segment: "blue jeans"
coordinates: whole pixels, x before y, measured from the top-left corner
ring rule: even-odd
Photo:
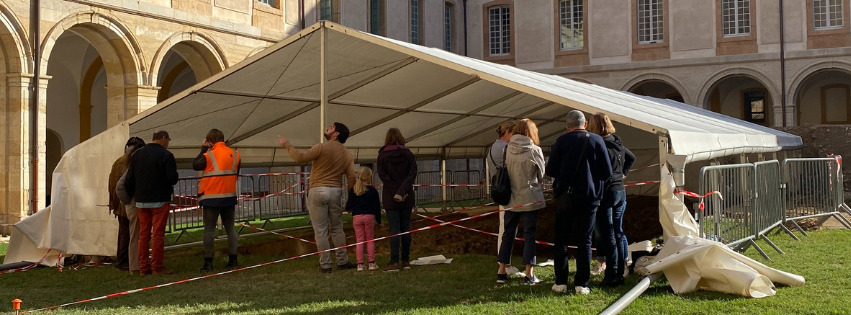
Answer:
[[[404,232],[410,231],[410,224],[412,208],[398,208],[394,209],[385,209],[387,220],[390,226],[390,234],[393,235]],[[410,261],[411,234],[406,234],[404,235],[390,238],[390,264],[399,263],[401,257],[401,262],[406,262]],[[400,246],[401,248],[401,255],[400,252]]]
[[[623,229],[623,220],[626,208],[626,190],[617,192],[618,201],[613,208],[613,225],[616,243],[621,264],[619,271],[621,275],[625,273],[625,265],[629,256],[628,247],[628,241]]]
[[[628,244],[626,237],[623,231],[623,218],[626,206],[626,190],[618,191],[606,191],[599,210],[597,219],[598,239],[598,246],[602,247],[602,252],[606,257],[606,262],[607,266],[605,278],[610,279],[614,279],[621,278],[624,273],[626,260],[628,256],[627,248]]]
[[[604,281],[617,279],[616,274],[617,269],[614,267],[618,265],[620,260],[616,246],[616,241],[614,233],[613,224],[611,201],[609,192],[604,192],[603,199],[596,215],[596,224],[594,229],[594,233],[597,247],[597,258],[605,257],[607,267],[605,271]]]
[[[583,201],[571,202],[568,193],[564,193],[556,199],[556,211],[554,256],[555,284],[560,285],[566,285],[569,268],[567,253],[567,242],[572,233],[578,236],[578,246],[576,258],[576,274],[574,278],[574,286],[588,287],[590,276],[591,244],[591,238],[595,221],[597,206],[587,204]]]

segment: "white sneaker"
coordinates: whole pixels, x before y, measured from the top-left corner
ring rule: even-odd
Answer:
[[[552,286],[552,290],[555,292],[563,293],[567,292],[567,285],[561,285],[555,284]]]
[[[380,269],[379,268],[376,263],[369,263],[368,270],[372,271],[376,270]]]
[[[591,293],[590,288],[587,287],[577,286],[576,285],[575,290],[576,294],[585,295],[587,295]]]
[[[604,262],[598,262],[595,262],[591,270],[591,274],[594,275],[599,275],[605,272],[606,267]]]
[[[357,271],[365,271],[366,269],[364,265],[365,264],[358,264],[357,267]]]

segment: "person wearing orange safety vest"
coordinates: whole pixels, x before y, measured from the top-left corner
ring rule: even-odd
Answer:
[[[222,224],[228,234],[229,254],[229,260],[226,269],[232,269],[237,267],[237,237],[234,227],[234,215],[238,197],[237,186],[240,162],[240,156],[238,151],[228,147],[224,142],[223,132],[217,129],[211,129],[202,143],[202,150],[193,162],[193,169],[201,172],[201,179],[198,194],[199,205],[203,208],[204,232],[203,236],[204,248],[204,263],[200,271],[204,273],[213,271],[213,240],[217,221],[220,216]]]

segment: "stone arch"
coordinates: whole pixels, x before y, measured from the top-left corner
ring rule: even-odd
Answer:
[[[792,114],[788,121],[796,125],[807,122],[813,123],[812,115],[815,113],[821,113],[823,107],[814,112],[812,108],[803,108],[805,105],[804,97],[806,97],[807,87],[812,88],[810,79],[818,80],[819,76],[828,72],[839,72],[851,76],[851,63],[836,60],[832,61],[826,61],[814,62],[802,68],[795,75],[790,82],[788,89],[789,93],[786,99],[787,115]],[[841,84],[842,80],[837,74],[831,74],[831,80],[835,83]],[[825,122],[824,115],[819,123],[837,123],[835,122]],[[847,87],[848,83],[847,75],[844,82]]]
[[[794,105],[794,101],[800,92],[800,87],[807,79],[820,72],[832,70],[835,71],[839,71],[851,74],[851,64],[843,61],[823,61],[821,62],[816,62],[804,67],[797,73],[790,82],[787,90],[790,97],[787,97],[787,105]]]
[[[2,65],[3,73],[32,73],[32,55],[27,34],[14,13],[9,10],[7,5],[2,1],[0,1],[0,56],[2,56]]]
[[[630,91],[636,87],[644,83],[655,81],[664,83],[670,86],[677,91],[683,99],[683,102],[687,104],[693,104],[694,100],[688,92],[689,92],[679,80],[669,75],[661,73],[643,73],[632,77],[623,84],[619,89],[625,91]]]
[[[565,77],[571,80],[588,84],[597,85],[597,84],[585,78],[577,77]]]
[[[149,81],[152,85],[157,85],[160,68],[168,52],[173,49],[178,54],[188,63],[190,68],[195,72],[197,81],[199,82],[227,68],[228,63],[224,53],[220,46],[208,36],[198,32],[192,31],[175,34],[168,38],[160,47],[155,54],[150,68]]]
[[[748,77],[758,82],[764,86],[768,92],[771,99],[776,101],[772,102],[779,105],[779,101],[777,87],[771,79],[762,72],[756,69],[744,67],[737,67],[735,68],[725,69],[717,72],[708,78],[701,87],[698,94],[698,101],[695,105],[705,109],[708,109],[709,92],[720,82],[726,78],[733,76],[743,76]]]
[[[48,61],[57,40],[65,31],[71,31],[87,40],[97,51],[102,56],[107,75],[108,84],[113,87],[147,85],[145,75],[146,70],[143,61],[143,52],[131,31],[119,22],[117,18],[99,12],[83,12],[63,18],[49,30],[42,45],[43,49],[41,53],[41,73],[47,73]]]
[[[252,50],[244,59],[247,59],[253,56],[270,47],[272,46],[261,46],[263,47],[258,47]]]

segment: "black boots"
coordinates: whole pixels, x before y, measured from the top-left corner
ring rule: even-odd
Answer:
[[[204,258],[204,264],[199,271],[202,273],[208,273],[213,271],[213,257],[209,258]],[[224,268],[228,270],[234,269],[238,267],[237,255],[229,255],[228,264]]]
[[[224,267],[229,270],[234,269],[238,267],[237,256],[238,255],[229,255],[229,259],[228,264]]]
[[[212,257],[208,258],[205,257],[204,259],[204,263],[200,270],[201,273],[205,273],[212,272],[213,270],[213,259]]]

